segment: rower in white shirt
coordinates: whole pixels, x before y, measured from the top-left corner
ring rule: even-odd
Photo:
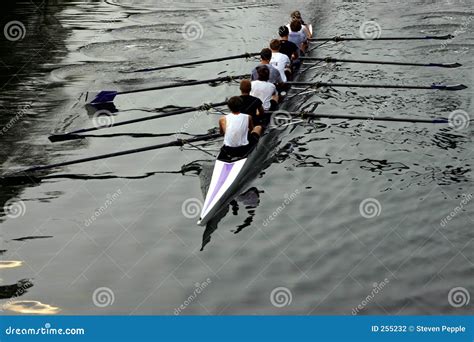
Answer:
[[[277,90],[275,85],[269,82],[269,69],[266,65],[262,65],[257,68],[258,80],[252,81],[251,86],[251,91],[250,95],[254,96],[258,98],[262,101],[264,110],[274,111],[278,110],[278,104],[279,98]]]
[[[290,65],[291,67],[291,62],[288,56],[282,53],[280,53],[281,41],[277,39],[273,39],[270,43],[270,48],[272,51],[272,57],[270,63],[273,66],[279,71],[282,79],[285,84],[288,80],[287,76],[291,76],[291,72]]]

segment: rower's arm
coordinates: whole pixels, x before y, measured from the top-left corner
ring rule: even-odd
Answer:
[[[248,123],[249,121],[249,131],[253,131],[254,127],[253,120],[251,116],[247,116],[249,117]]]
[[[226,128],[226,119],[225,117],[221,117],[219,121],[220,134],[223,135],[225,134]]]

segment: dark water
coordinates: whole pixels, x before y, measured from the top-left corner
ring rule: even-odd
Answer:
[[[472,124],[468,127],[333,120],[323,120],[293,125],[279,136],[280,142],[270,155],[268,166],[216,225],[206,230],[195,225],[196,219],[187,204],[203,200],[202,190],[220,142],[182,149],[172,148],[57,169],[23,184],[0,184],[0,202],[6,209],[1,216],[0,300],[5,313],[122,314],[343,314],[467,314],[473,307],[465,299],[474,292],[473,218]],[[216,115],[189,114],[96,132],[105,136],[52,144],[46,139],[50,133],[92,126],[97,119],[85,110],[80,95],[87,90],[114,89],[124,90],[189,79],[200,79],[247,73],[255,62],[242,60],[145,74],[127,74],[122,71],[170,63],[257,51],[264,46],[291,11],[298,7],[314,26],[316,36],[358,35],[361,24],[372,19],[380,25],[383,36],[457,35],[452,41],[411,41],[327,43],[311,55],[343,58],[429,62],[461,62],[463,68],[445,69],[349,64],[319,65],[305,75],[306,80],[365,83],[430,84],[434,82],[463,83],[471,88],[461,92],[337,88],[294,98],[292,106],[323,113],[424,118],[446,117],[456,110],[472,115],[472,89],[473,11],[466,0],[413,2],[303,1],[284,3],[261,1],[164,2],[150,1],[27,2],[4,10],[2,27],[15,20],[25,25],[24,38],[16,41],[3,39],[0,52],[2,91],[0,101],[1,146],[0,157],[3,172],[170,141],[178,130],[200,135],[216,125]],[[234,83],[119,96],[115,104],[120,111],[111,119],[117,122],[147,115],[156,108],[218,102],[238,91]],[[196,40],[183,39],[182,28],[199,22]]]

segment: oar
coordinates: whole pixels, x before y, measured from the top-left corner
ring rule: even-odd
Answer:
[[[102,103],[113,102],[113,101],[117,95],[121,95],[158,90],[174,88],[191,86],[204,84],[208,84],[220,82],[228,82],[239,79],[250,77],[250,75],[246,74],[245,75],[229,76],[221,77],[212,79],[192,81],[187,81],[175,83],[159,86],[154,87],[137,89],[125,91],[109,91],[91,92],[87,92],[85,99],[86,103],[91,104],[98,104]]]
[[[192,138],[186,139],[178,139],[169,142],[145,147],[134,149],[127,150],[106,154],[72,160],[49,165],[37,166],[29,168],[16,172],[12,174],[3,176],[2,178],[16,177],[19,174],[26,174],[55,168],[65,166],[83,163],[116,157],[148,151],[160,149],[168,147],[177,146],[182,146],[186,144],[202,141],[210,140],[221,136],[220,133],[212,133],[210,134],[203,135]]]
[[[360,37],[347,37],[337,36],[329,38],[310,38],[309,40],[313,42],[322,41],[333,41],[337,42],[344,41],[357,41],[372,40],[370,41],[377,40],[383,41],[398,40],[445,40],[452,39],[455,37],[449,33],[448,35],[434,36],[427,36],[405,37],[382,37],[371,39]]]
[[[211,63],[224,61],[245,58],[249,58],[260,55],[259,51],[258,53],[246,53],[238,55],[216,58],[183,63],[155,67],[140,69],[131,71],[123,72],[126,73],[134,73],[147,72],[177,68]]]
[[[442,124],[450,123],[448,118],[427,119],[401,118],[393,117],[364,116],[356,115],[334,114],[307,113],[309,112],[295,112],[275,111],[276,114],[280,113],[282,117],[289,116],[301,118],[310,118],[312,119],[317,118],[340,119],[356,120],[379,121],[399,122],[416,123]]]
[[[463,65],[459,63],[414,63],[406,62],[384,61],[358,60],[345,59],[341,59],[330,57],[323,58],[313,57],[300,57],[301,60],[306,61],[322,61],[328,63],[335,63],[339,62],[348,63],[373,64],[389,65],[408,66],[434,67],[449,68],[457,68]]]
[[[312,87],[316,88],[325,87],[337,87],[360,88],[374,88],[397,89],[423,89],[434,90],[455,91],[467,89],[468,87],[462,84],[448,85],[438,84],[434,84],[427,86],[408,85],[382,84],[363,84],[355,83],[357,84],[345,83],[316,82],[288,82],[289,85],[298,86]]]
[[[51,142],[56,142],[69,140],[80,139],[85,137],[79,134],[100,130],[107,128],[116,127],[135,123],[157,119],[167,117],[188,113],[201,110],[207,110],[216,107],[222,106],[227,104],[226,100],[224,102],[205,104],[201,106],[197,107],[187,108],[177,110],[166,113],[162,113],[150,116],[133,119],[115,123],[108,125],[86,128],[76,130],[60,134],[55,134],[48,137]]]

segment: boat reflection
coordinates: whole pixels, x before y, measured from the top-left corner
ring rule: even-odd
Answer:
[[[22,314],[32,314],[47,315],[58,314],[61,310],[60,308],[47,304],[42,303],[38,301],[31,300],[29,301],[15,301],[7,303],[3,307],[4,310]]]
[[[249,227],[253,221],[253,217],[255,216],[255,210],[260,203],[260,193],[264,193],[256,188],[252,187],[232,200],[229,205],[222,208],[207,224],[203,234],[201,250],[202,252],[211,239],[212,234],[216,231],[221,220],[232,210],[232,214],[236,216],[239,214],[240,205],[243,205],[247,212],[247,216],[244,220],[242,224],[240,224],[234,232],[235,235],[247,227]]]
[[[4,285],[0,286],[0,299],[6,299],[19,297],[23,295],[28,292],[28,289],[32,287],[34,285],[30,279],[21,279],[15,284],[8,285]]]
[[[23,261],[0,261],[0,269],[4,269],[20,267],[23,265]]]

